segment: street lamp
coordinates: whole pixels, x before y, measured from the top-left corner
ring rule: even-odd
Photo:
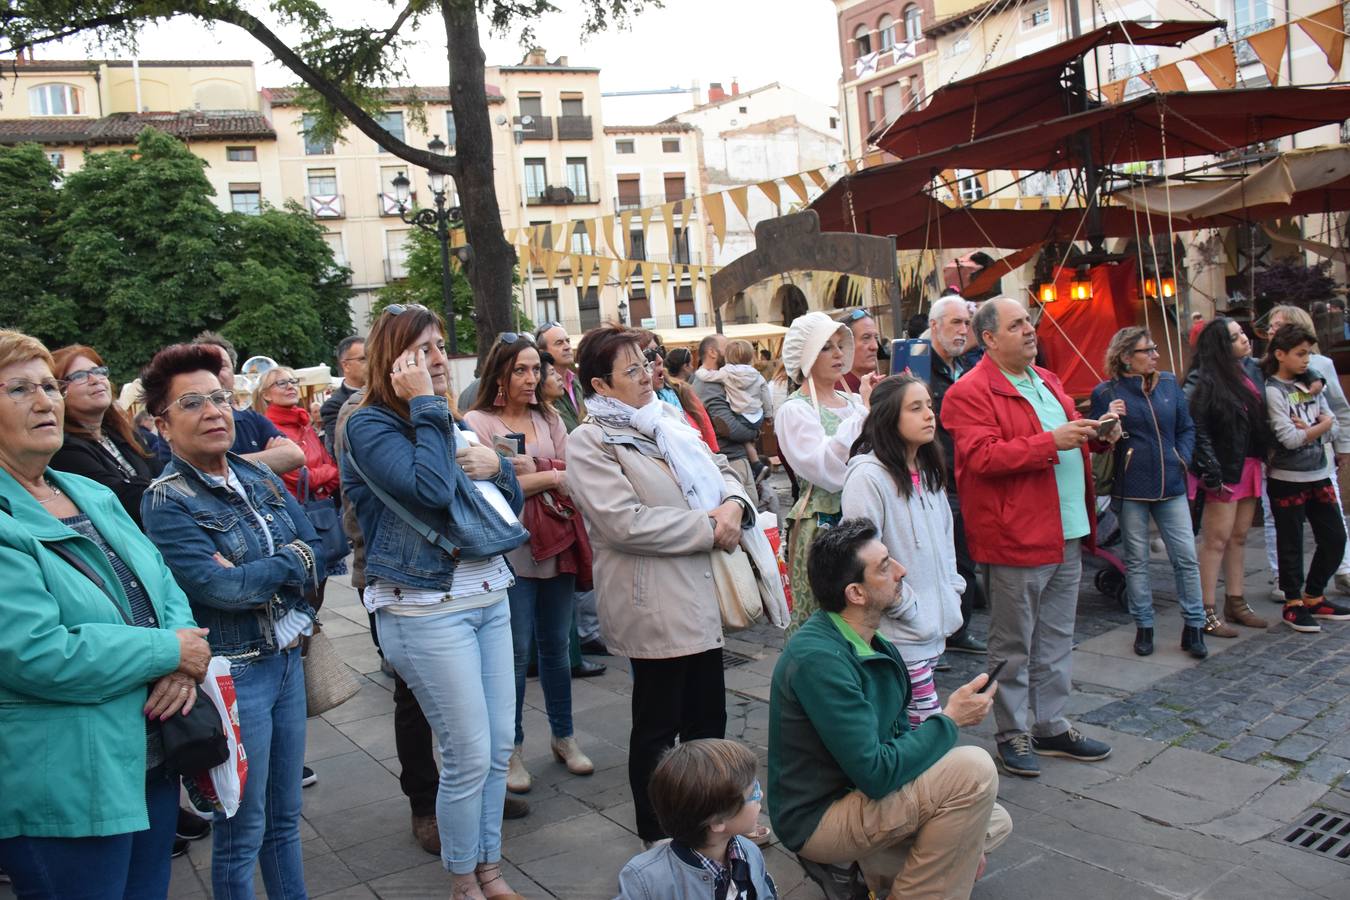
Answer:
[[[449,348],[451,357],[458,356],[457,330],[452,298],[450,263],[450,228],[462,226],[460,207],[446,207],[446,177],[444,173],[428,170],[428,182],[433,195],[434,207],[417,209],[409,215],[408,208],[411,197],[409,178],[401,171],[392,181],[400,217],[405,223],[416,226],[436,236],[440,245],[442,269],[442,297],[449,334]],[[455,257],[466,267],[472,258],[471,248],[466,245],[455,249]],[[427,147],[434,154],[443,155],[447,145],[435,134]]]
[[[617,307],[620,320],[620,325],[628,325],[628,305],[624,299],[620,299]]]

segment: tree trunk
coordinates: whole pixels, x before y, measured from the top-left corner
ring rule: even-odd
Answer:
[[[446,30],[452,108],[456,129],[456,152],[459,168],[454,177],[458,190],[467,240],[474,254],[466,273],[475,300],[478,359],[481,364],[497,334],[511,329],[512,274],[516,259],[515,251],[505,238],[495,188],[492,152],[492,133],[485,79],[485,56],[480,43],[476,6],[471,0],[441,0],[440,4]]]

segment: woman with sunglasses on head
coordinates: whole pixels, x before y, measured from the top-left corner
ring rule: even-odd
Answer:
[[[514,660],[508,592],[515,579],[503,555],[529,539],[518,519],[525,499],[512,465],[452,421],[443,320],[423,306],[393,304],[376,319],[367,340],[368,383],[364,400],[343,425],[342,486],[356,513],[365,542],[366,586],[362,601],[375,615],[383,654],[411,688],[436,737],[443,758],[435,807],[443,865],[452,875],[452,898],[514,897],[501,870],[501,826],[516,704]],[[480,395],[494,396],[485,379]]]
[[[1113,449],[1112,506],[1119,518],[1126,568],[1126,595],[1137,628],[1133,651],[1143,657],[1154,652],[1154,607],[1149,569],[1150,546],[1149,519],[1156,523],[1172,567],[1183,620],[1180,647],[1196,659],[1208,656],[1203,634],[1206,618],[1187,493],[1187,470],[1195,452],[1195,430],[1184,394],[1172,373],[1158,370],[1158,349],[1147,327],[1131,326],[1118,330],[1106,350],[1105,369],[1110,377],[1092,390],[1090,417],[1096,419],[1113,412],[1121,422],[1123,432]]]
[[[140,524],[140,499],[146,488],[163,467],[141,440],[129,417],[116,403],[108,369],[97,352],[84,345],[72,345],[53,351],[54,373],[65,389],[65,442],[52,460],[52,468],[85,476],[111,489],[135,521]]]
[[[557,541],[558,531],[532,526],[530,541],[505,554],[517,578],[508,591],[515,667],[515,703],[514,748],[508,765],[507,788],[514,793],[528,793],[533,779],[524,766],[522,721],[527,671],[537,646],[539,677],[550,727],[552,755],[575,775],[591,775],[595,768],[573,737],[570,642],[574,611],[574,593],[579,575],[589,579],[590,571],[578,572],[575,531],[569,541]],[[525,497],[535,511],[547,500],[570,507],[565,479],[567,434],[558,413],[541,399],[542,358],[529,335],[508,333],[501,335],[487,355],[475,405],[463,418],[485,446],[495,447],[498,440],[519,441],[509,457]]]
[[[222,360],[213,346],[178,344],[159,351],[140,375],[145,401],[174,454],[160,477],[145,491],[141,511],[146,533],[160,549],[200,623],[209,629],[212,653],[229,659],[250,771],[238,811],[230,818],[218,812],[213,822],[212,886],[215,897],[253,897],[253,871],[258,864],[269,897],[306,897],[299,828],[306,729],[306,700],[300,638],[313,632],[314,612],[304,596],[322,578],[321,545],[304,511],[269,468],[229,452],[235,437],[232,391],[222,388],[218,375]]]

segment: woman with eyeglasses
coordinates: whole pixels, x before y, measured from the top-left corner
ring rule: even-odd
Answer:
[[[300,402],[299,380],[292,369],[278,365],[262,375],[254,394],[253,409],[266,416],[284,436],[301,447],[305,456],[305,465],[282,475],[283,482],[292,494],[298,497],[302,473],[307,483],[309,498],[324,499],[335,497],[339,490],[340,476],[336,462],[323,445],[323,441],[313,426],[310,412]]]
[[[1195,430],[1184,395],[1173,373],[1158,371],[1158,349],[1147,327],[1131,326],[1119,330],[1111,340],[1105,355],[1105,369],[1110,377],[1093,388],[1089,417],[1098,418],[1113,412],[1121,421],[1123,433],[1114,446],[1111,503],[1119,518],[1126,568],[1126,590],[1130,612],[1136,623],[1135,654],[1146,657],[1154,651],[1154,609],[1149,571],[1150,545],[1149,519],[1156,523],[1171,564],[1183,620],[1180,647],[1195,658],[1205,658],[1204,630],[1206,619],[1186,488],[1186,476],[1195,448]]]
[[[127,414],[116,403],[108,369],[97,352],[84,345],[72,345],[53,351],[54,374],[65,388],[65,442],[52,460],[52,468],[85,476],[111,489],[139,526],[140,520],[140,499],[146,488],[163,467],[142,441]]]
[[[1250,341],[1238,322],[1220,315],[1206,324],[1197,341],[1197,351],[1185,381],[1190,413],[1195,426],[1195,449],[1190,464],[1188,492],[1192,498],[1204,492],[1198,560],[1207,635],[1228,638],[1237,637],[1237,631],[1224,621],[1225,617],[1250,627],[1265,628],[1267,623],[1253,613],[1244,598],[1246,538],[1261,491],[1263,464],[1271,440],[1261,375],[1252,362]],[[1218,579],[1222,568],[1225,585],[1224,617],[1220,616],[1216,607]]]
[[[212,887],[216,897],[253,897],[253,870],[259,863],[268,897],[306,897],[299,830],[306,727],[306,698],[300,645],[302,636],[313,633],[314,611],[304,596],[323,576],[321,544],[302,508],[270,469],[228,452],[234,440],[233,396],[219,382],[220,356],[211,346],[178,344],[159,351],[141,374],[145,403],[172,449],[173,458],[143,496],[141,512],[145,530],[163,554],[200,623],[209,629],[212,653],[229,659],[250,770],[239,808],[233,818],[217,812],[213,826]]]
[[[565,482],[567,434],[560,415],[541,398],[542,361],[538,349],[527,335],[508,333],[501,336],[486,356],[475,405],[463,418],[485,446],[514,445],[506,451],[527,502],[526,513],[544,513],[539,526],[530,526],[530,541],[505,554],[517,578],[508,591],[515,672],[514,748],[508,764],[507,789],[514,793],[528,793],[533,780],[523,761],[524,733],[522,723],[527,672],[537,646],[539,678],[551,733],[550,751],[573,775],[591,775],[595,767],[578,745],[573,731],[570,641],[578,576],[590,579],[589,565],[581,572],[576,553],[577,534],[569,524],[567,538],[560,540],[561,529],[547,527],[557,520],[542,505],[573,511]]]
[[[422,305],[389,305],[375,321],[366,343],[368,370],[366,395],[338,435],[345,449],[341,459],[343,493],[355,509],[366,547],[364,605],[375,614],[382,652],[412,690],[438,741],[442,762],[435,810],[443,865],[452,875],[452,898],[514,897],[501,872],[501,826],[517,702],[509,591],[515,579],[504,555],[529,539],[519,520],[525,497],[512,465],[451,419],[444,321]],[[492,399],[496,392],[485,379],[479,394]]]
[[[0,869],[8,874],[18,898],[79,897],[83,898],[166,897],[178,805],[178,778],[165,772],[161,722],[191,709],[211,655],[204,631],[194,624],[188,602],[156,550],[108,488],[49,466],[62,445],[65,407],[52,356],[38,340],[15,331],[0,331],[0,582],[0,760]]]

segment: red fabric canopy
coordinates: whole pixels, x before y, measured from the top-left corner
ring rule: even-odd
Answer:
[[[902,115],[869,141],[900,157],[908,157],[1004,131],[1019,124],[1061,117],[1077,108],[1060,78],[1065,66],[1096,46],[1124,43],[1155,46],[1177,46],[1223,24],[1216,21],[1166,21],[1150,25],[1138,22],[1113,23],[1083,35],[938,89],[923,108]]]
[[[1085,301],[1069,300],[1069,285],[1075,276],[1074,269],[1058,270],[1056,281],[1057,297],[1063,298],[1044,305],[1045,312],[1037,326],[1038,342],[1047,368],[1059,375],[1067,393],[1075,397],[1085,397],[1103,379],[1102,368],[1110,340],[1119,329],[1136,323],[1136,313],[1132,302],[1136,295],[1138,275],[1136,262],[1132,259],[1121,263],[1095,266],[1091,269],[1092,299]]]

